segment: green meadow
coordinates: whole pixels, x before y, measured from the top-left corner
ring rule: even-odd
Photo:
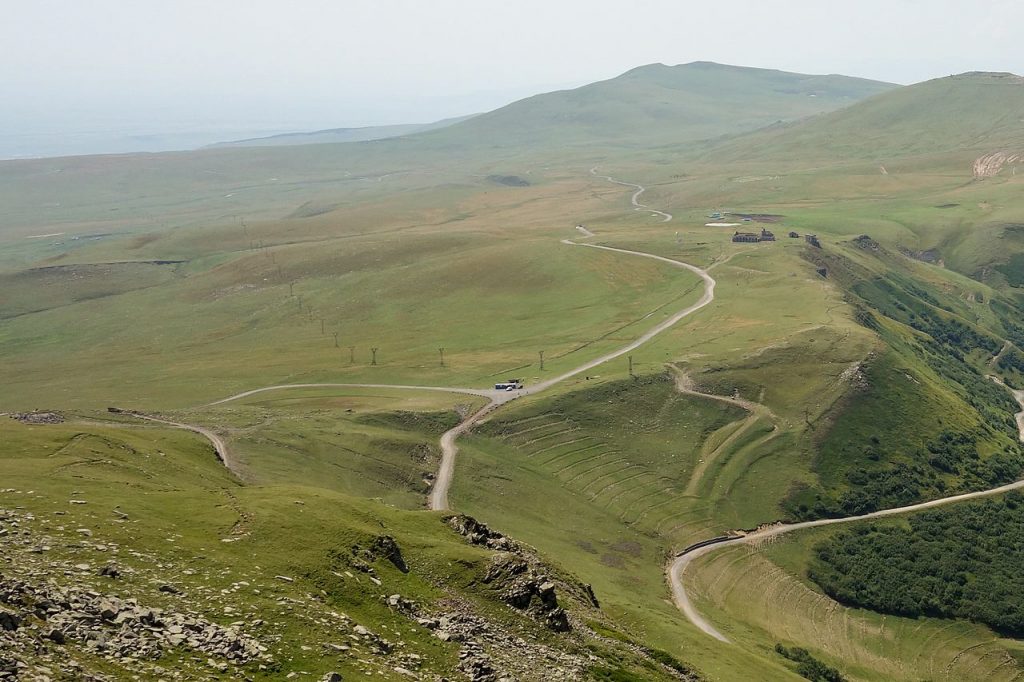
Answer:
[[[497,626],[554,649],[590,656],[586,676],[612,680],[668,679],[687,666],[709,680],[801,679],[774,646],[801,647],[851,680],[1016,679],[1022,643],[964,619],[895,616],[839,604],[807,577],[816,544],[835,536],[836,529],[799,532],[762,547],[731,547],[696,560],[685,576],[698,610],[734,642],[723,644],[696,629],[672,604],[664,572],[671,556],[694,541],[782,520],[860,513],[1015,481],[1024,465],[1012,416],[1017,403],[988,373],[1024,390],[1022,181],[1013,164],[976,178],[975,160],[1019,143],[1017,127],[992,124],[994,112],[1020,109],[1019,87],[992,76],[944,80],[902,89],[844,79],[800,83],[831,94],[813,106],[779,95],[786,75],[724,71],[722,99],[763,87],[748,104],[787,121],[776,126],[735,108],[710,125],[713,100],[695,97],[714,82],[706,66],[679,72],[651,69],[409,138],[356,143],[0,163],[0,411],[59,410],[67,421],[47,426],[0,421],[0,506],[30,511],[62,567],[107,559],[73,541],[78,527],[118,549],[127,589],[169,606],[182,599],[153,587],[168,580],[209,601],[210,619],[271,622],[275,669],[245,671],[255,680],[332,670],[398,679],[393,665],[323,647],[336,639],[332,610],[403,642],[404,652],[421,656],[423,675],[456,676],[460,649],[386,606],[394,592],[437,610],[458,601]],[[235,393],[279,384],[358,383],[485,388],[513,376],[535,385],[623,346],[702,296],[702,281],[692,273],[655,260],[561,243],[566,239],[654,254],[704,267],[716,281],[715,300],[629,354],[495,411],[461,438],[450,504],[531,548],[565,590],[574,633],[558,636],[498,599],[486,581],[494,552],[468,543],[423,508],[441,457],[440,436],[486,403],[472,395],[384,388],[329,387],[273,390],[210,406]],[[211,428],[224,438],[238,467],[231,476],[200,436],[105,412],[111,405]],[[411,571],[376,560],[374,581],[351,568],[353,549],[393,535]],[[598,110],[606,97],[608,114],[565,132],[556,114],[569,105]],[[604,175],[647,186],[639,202],[674,216],[671,222],[633,208],[631,188],[604,181]],[[667,96],[673,106],[628,113],[630,99]],[[732,233],[772,229],[774,242],[733,243]],[[85,653],[91,667],[117,674],[110,661]],[[599,607],[572,590],[590,584]]]

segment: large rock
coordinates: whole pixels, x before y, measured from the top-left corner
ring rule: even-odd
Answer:
[[[492,530],[486,525],[469,516],[460,514],[445,518],[445,522],[454,530],[465,537],[473,544],[486,546],[492,549],[507,551],[515,551],[517,547],[514,541],[497,532]]]
[[[9,631],[15,631],[21,626],[21,618],[16,614],[6,611],[0,611],[0,630]]]
[[[381,558],[387,559],[397,568],[404,573],[408,573],[409,569],[402,555],[400,548],[394,538],[388,535],[376,536],[367,546],[360,544],[353,546],[352,551],[354,557],[352,565],[359,570],[366,572],[373,572],[370,564]]]

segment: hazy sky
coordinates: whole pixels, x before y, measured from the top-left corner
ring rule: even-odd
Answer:
[[[289,0],[0,0],[0,126],[6,135],[228,131],[301,129],[429,120],[494,107],[524,95],[611,77],[640,64],[656,62],[671,64],[702,60],[816,73],[839,73],[907,83],[968,70],[1024,71],[1024,0],[619,0]]]

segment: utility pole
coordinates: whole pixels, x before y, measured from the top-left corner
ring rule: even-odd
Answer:
[[[294,285],[294,282],[289,282],[289,297],[295,296],[294,295],[293,289]]]
[[[372,346],[371,351],[372,356],[371,365],[377,365],[376,356],[376,354],[378,349],[377,347],[373,347]]]
[[[322,335],[325,334],[325,323],[323,319],[320,320],[321,324],[321,333]]]
[[[542,350],[540,351],[539,352],[539,358],[540,370],[543,371],[544,369],[544,351]]]
[[[334,340],[334,347],[337,348],[339,347],[338,339],[339,333],[337,332],[333,332]]]
[[[630,377],[634,377],[633,368],[633,356],[629,354],[628,359],[628,372]]]
[[[444,351],[445,351],[444,347],[439,347],[438,349],[440,356],[440,365],[441,367],[445,367],[444,355]]]
[[[349,346],[350,354],[350,364],[354,364],[354,352],[355,346]]]

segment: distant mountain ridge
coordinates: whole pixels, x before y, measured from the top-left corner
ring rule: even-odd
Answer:
[[[602,143],[630,146],[648,146],[704,139],[745,132],[781,121],[791,121],[840,108],[900,86],[889,83],[837,75],[811,75],[756,68],[723,65],[711,62],[695,62],[676,66],[652,64],[635,68],[614,78],[573,89],[535,95],[446,128],[415,136],[420,139],[455,145],[482,145],[494,147],[523,147],[579,145]]]
[[[404,124],[328,129],[306,132],[283,133],[270,136],[220,142],[208,145],[205,148],[283,146],[370,141],[401,136],[443,128],[468,120],[477,114],[449,118],[429,123],[419,124]]]
[[[213,147],[271,146],[401,139],[428,148],[523,148],[528,149],[605,144],[629,147],[650,147],[744,133],[779,122],[789,122],[841,108],[900,86],[889,83],[839,75],[812,75],[702,61],[673,66],[654,64],[637,67],[616,77],[575,88],[534,95],[486,113],[427,124],[338,129],[281,135],[218,144]]]

